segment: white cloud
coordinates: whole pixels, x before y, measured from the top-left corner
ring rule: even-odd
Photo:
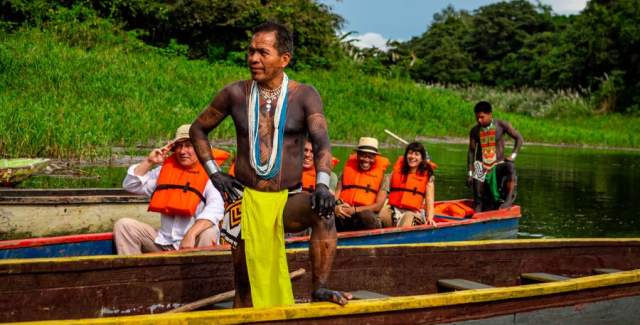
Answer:
[[[551,5],[555,13],[562,14],[577,14],[586,7],[587,0],[542,0],[541,2],[545,4]]]
[[[385,37],[378,33],[369,32],[362,35],[358,35],[348,36],[345,40],[355,40],[351,43],[360,48],[368,48],[375,47],[383,51],[387,51],[389,48],[386,44],[388,40]]]

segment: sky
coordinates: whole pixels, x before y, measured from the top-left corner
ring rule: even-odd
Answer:
[[[343,32],[353,32],[357,40],[354,45],[362,47],[368,47],[375,46],[381,49],[386,49],[386,40],[406,41],[425,32],[435,13],[439,12],[450,4],[457,10],[463,9],[472,11],[484,5],[499,2],[495,0],[361,0],[317,0],[321,3],[329,5],[334,12],[342,16],[346,21]],[[556,14],[577,14],[585,7],[587,0],[541,0],[542,4],[550,4]]]

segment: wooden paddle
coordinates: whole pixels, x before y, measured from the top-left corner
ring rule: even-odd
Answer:
[[[168,313],[175,313],[182,312],[191,311],[198,308],[209,305],[232,299],[235,295],[235,290],[231,290],[226,292],[198,300],[194,302],[186,304],[177,308],[165,312]],[[303,267],[290,273],[290,277],[292,280],[297,278],[305,274],[307,272]]]
[[[385,132],[396,139],[397,140],[406,145],[407,145],[409,144],[410,143],[399,136],[395,134],[389,130],[388,129],[384,129]]]

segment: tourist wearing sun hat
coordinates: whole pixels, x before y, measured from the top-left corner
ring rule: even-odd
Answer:
[[[338,231],[352,231],[366,229],[374,229],[382,227],[377,214],[383,206],[387,194],[383,187],[384,175],[390,161],[379,154],[379,144],[377,138],[367,137],[361,137],[354,154],[350,155],[345,164],[343,172],[336,189],[336,196],[340,199],[335,209],[336,221],[336,227]]]
[[[190,140],[189,131],[190,123],[178,127],[174,138],[163,147],[154,149],[142,162],[130,166],[123,182],[123,188],[132,193],[150,196],[149,211],[160,212],[160,228],[156,230],[152,226],[130,218],[121,218],[114,226],[114,241],[119,255],[131,255],[159,251],[211,246],[219,243],[219,231],[217,226],[224,213],[224,203],[221,195],[211,182],[206,172],[199,162]]]

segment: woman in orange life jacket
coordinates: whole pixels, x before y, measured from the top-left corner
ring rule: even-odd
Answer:
[[[175,139],[162,148],[152,150],[146,159],[130,167],[123,182],[123,188],[130,192],[150,197],[149,211],[160,212],[160,229],[155,229],[150,225],[128,218],[119,219],[114,226],[114,241],[119,255],[129,255],[166,250],[172,250],[215,245],[219,239],[219,231],[215,225],[221,220],[224,212],[224,203],[219,192],[212,184],[208,176],[199,162],[189,138],[189,124],[180,126],[177,130]],[[218,150],[213,154],[217,157],[228,158],[228,153]]]
[[[336,196],[339,200],[336,204],[335,213],[336,227],[337,231],[350,231],[381,228],[381,224],[377,214],[382,207],[386,198],[386,192],[383,188],[384,174],[389,164],[389,160],[379,155],[377,138],[361,137],[355,155],[352,154],[346,162],[336,189]]]
[[[380,214],[380,218],[384,227],[396,226],[401,227],[424,224],[425,223],[435,226],[434,218],[434,184],[433,169],[431,164],[427,159],[426,151],[423,145],[417,142],[413,142],[408,145],[403,156],[399,157],[395,164],[391,177],[388,205],[384,207]]]

